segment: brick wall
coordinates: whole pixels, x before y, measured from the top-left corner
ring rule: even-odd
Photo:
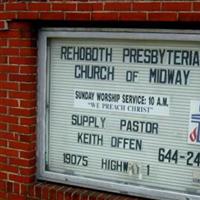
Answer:
[[[0,198],[5,199],[13,199],[20,194],[21,198],[25,192],[26,193],[28,189],[28,185],[35,181],[35,165],[36,159],[35,154],[36,134],[35,130],[36,124],[36,63],[37,58],[36,56],[37,52],[36,47],[36,32],[32,31],[32,26],[30,23],[20,22],[13,22],[15,21],[9,23],[8,30],[0,31]]]
[[[152,21],[173,22],[200,21],[200,1],[133,1],[104,0],[106,1],[82,0],[78,1],[74,0],[49,0],[45,1],[43,0],[31,1],[5,0],[1,0],[0,7],[0,29],[7,29],[6,20],[68,20],[77,21],[81,20],[86,21],[143,21]]]
[[[83,1],[67,0],[27,1],[1,0],[0,7],[0,199],[21,200],[29,199],[34,200],[38,199],[65,200],[128,200],[136,198],[107,193],[50,183],[45,183],[37,182],[35,174],[36,170],[36,115],[37,55],[37,33],[40,26],[45,26],[46,23],[53,25],[55,21],[64,22],[82,22],[81,24],[92,22],[97,24],[100,22],[105,25],[108,21],[122,23],[126,23],[130,26],[136,22],[149,24],[149,28],[153,22],[160,22],[160,25],[165,22],[183,23],[186,22],[195,22],[198,29],[200,18],[200,1],[113,1],[99,1],[81,0]]]

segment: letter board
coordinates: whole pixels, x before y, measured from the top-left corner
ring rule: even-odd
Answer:
[[[174,34],[171,39],[165,38],[166,34],[162,34],[157,38],[156,34],[145,34],[130,33],[50,31],[44,31],[40,34],[39,59],[39,123],[38,127],[39,133],[39,168],[38,177],[42,179],[92,188],[160,199],[164,198],[179,199],[187,197],[200,199],[200,145],[200,53],[199,49],[200,43],[191,39],[185,40]]]

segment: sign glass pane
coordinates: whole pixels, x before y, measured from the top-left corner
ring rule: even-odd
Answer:
[[[125,40],[113,39],[84,39],[78,38],[60,39],[49,39],[50,47],[50,62],[48,68],[48,96],[49,102],[47,138],[47,165],[49,171],[62,174],[95,179],[130,185],[139,185],[153,188],[190,193],[199,194],[200,182],[200,73],[200,58],[199,43],[194,42]]]

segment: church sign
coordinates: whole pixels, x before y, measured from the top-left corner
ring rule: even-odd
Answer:
[[[115,192],[158,199],[200,199],[200,65],[200,36],[191,33],[159,32],[151,33],[139,31],[117,30],[92,30],[70,29],[66,30],[52,29],[43,29],[39,35],[38,105],[38,178],[62,183]]]

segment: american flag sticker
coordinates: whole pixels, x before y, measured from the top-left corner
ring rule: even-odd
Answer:
[[[190,110],[189,124],[188,141],[189,144],[200,144],[200,101],[191,101]]]

